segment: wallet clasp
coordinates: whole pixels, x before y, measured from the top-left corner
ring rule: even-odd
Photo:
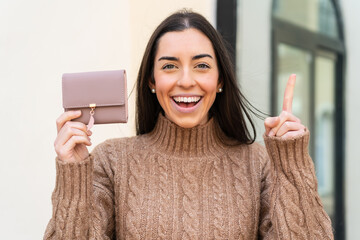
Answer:
[[[96,107],[96,104],[94,103],[90,104],[89,105],[89,106],[91,110],[90,111],[90,115],[94,115],[94,111]]]
[[[93,127],[94,123],[94,114],[96,106],[96,104],[94,103],[90,104],[89,103],[90,110],[91,108],[90,113],[90,117],[89,122],[87,126],[88,131],[89,130]]]

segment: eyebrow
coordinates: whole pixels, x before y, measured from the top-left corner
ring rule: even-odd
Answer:
[[[192,60],[196,60],[202,58],[208,57],[212,59],[214,58],[211,55],[207,54],[198,54],[200,55],[196,55],[192,57]],[[179,61],[179,58],[168,56],[164,56],[162,57],[161,57],[157,60],[159,61],[164,60],[175,61]]]
[[[164,60],[175,61],[179,61],[179,59],[175,57],[168,56],[165,56],[161,57],[157,60],[159,61]]]
[[[193,57],[192,56],[192,60],[196,60],[202,58],[208,57],[212,59],[214,58],[210,55],[208,54],[200,54],[198,55],[197,55]]]

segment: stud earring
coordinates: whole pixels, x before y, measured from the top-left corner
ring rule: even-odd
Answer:
[[[224,90],[222,88],[219,88],[219,93],[220,93]]]
[[[152,88],[151,91],[153,93],[157,92],[156,91],[155,88]]]

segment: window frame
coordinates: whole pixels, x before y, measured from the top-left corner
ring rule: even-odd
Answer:
[[[281,20],[277,19],[271,13],[271,41],[270,45],[271,51],[271,65],[272,69],[270,78],[271,84],[270,105],[271,113],[275,115],[276,79],[277,73],[276,52],[276,47],[279,42],[283,42],[296,47],[304,48],[311,51],[314,60],[318,50],[330,51],[336,54],[337,60],[335,78],[335,136],[336,136],[334,145],[335,157],[334,189],[335,193],[334,220],[333,224],[335,239],[345,239],[345,164],[345,82],[346,54],[343,19],[340,9],[340,4],[338,0],[329,0],[333,3],[337,20],[339,35],[339,39],[334,39],[319,33],[314,33],[309,30]],[[238,13],[237,10],[237,0],[222,0],[217,2],[216,21],[218,30],[229,44],[230,53],[236,69],[236,37]],[[311,104],[311,122],[314,123],[314,104]],[[313,62],[311,72],[312,81],[314,79],[315,71],[315,62]],[[315,103],[314,86],[311,89],[311,102]],[[274,0],[270,10],[273,11]]]
[[[279,43],[283,43],[306,50],[310,52],[313,60],[318,56],[318,52],[322,50],[331,52],[335,54],[337,59],[335,70],[335,124],[334,136],[339,136],[334,139],[334,160],[335,164],[334,181],[334,213],[333,224],[335,239],[345,239],[345,184],[344,179],[345,163],[345,120],[344,122],[345,108],[344,92],[345,86],[345,67],[346,51],[344,43],[344,36],[343,25],[338,0],[330,0],[333,4],[335,9],[339,33],[339,39],[334,39],[317,32],[313,32],[304,28],[277,18],[271,15],[272,26],[271,33],[271,62],[272,66],[271,83],[271,111],[272,115],[276,115],[276,106],[278,66],[277,59],[277,47]],[[311,77],[310,82],[310,102],[315,103],[315,61],[312,61],[310,72]],[[310,120],[311,124],[310,129],[313,133],[315,130],[315,118],[314,113],[316,104],[310,104]],[[311,137],[311,142],[315,144],[314,133]],[[310,155],[314,156],[313,150]]]

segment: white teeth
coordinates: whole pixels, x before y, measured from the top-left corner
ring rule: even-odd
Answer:
[[[179,103],[179,102],[183,102],[188,103],[197,102],[199,101],[201,97],[173,97],[174,100]]]

